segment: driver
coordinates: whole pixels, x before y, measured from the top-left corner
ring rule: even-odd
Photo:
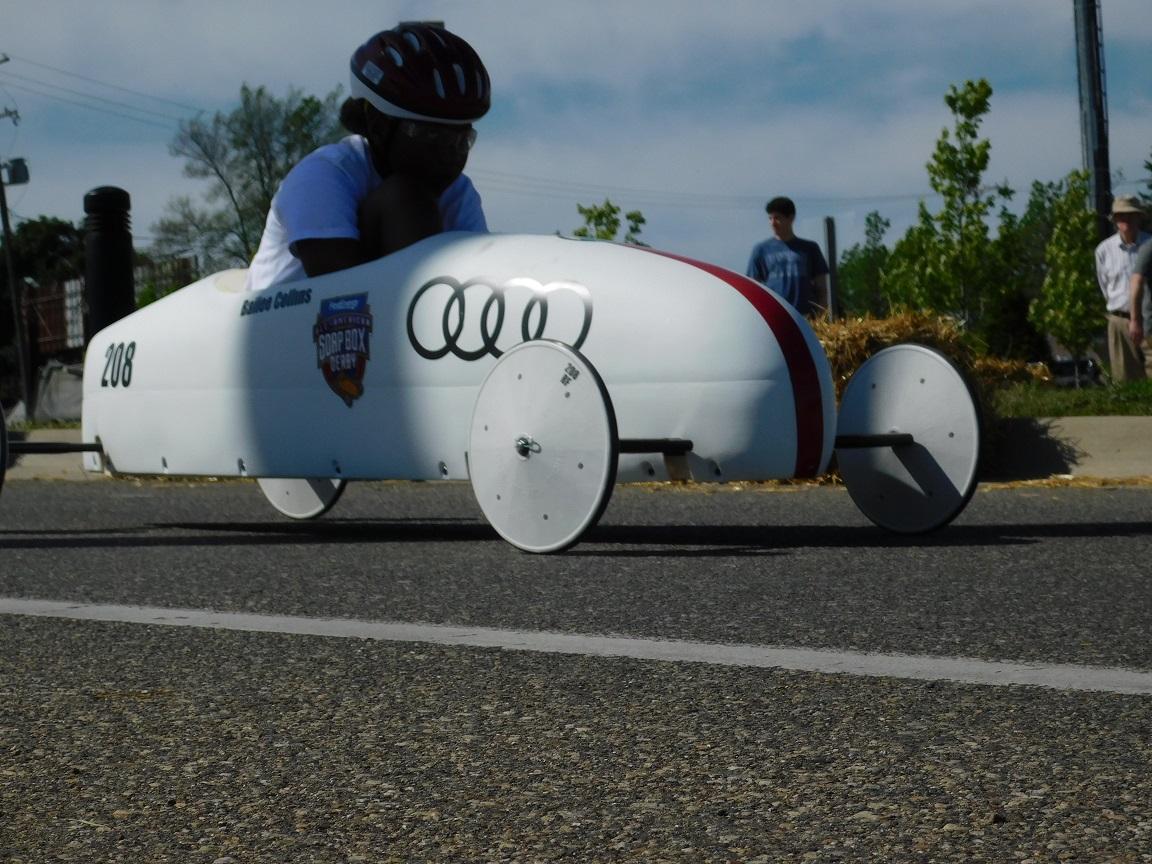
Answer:
[[[341,105],[340,122],[352,134],[335,143],[318,148],[290,170],[275,194],[258,250],[248,270],[247,287],[254,292],[276,284],[344,269],[387,255],[431,235],[447,230],[488,231],[479,195],[463,170],[476,135],[472,124],[490,109],[490,80],[482,61],[467,42],[438,25],[403,24],[375,35],[357,49],[351,57],[351,96]]]

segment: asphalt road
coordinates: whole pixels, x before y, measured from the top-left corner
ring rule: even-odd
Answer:
[[[1152,861],[1152,697],[1013,686],[1004,687],[260,633],[9,616],[0,619],[0,857],[14,861],[965,861]],[[502,543],[483,523],[465,485],[354,484],[332,514],[315,523],[289,523],[274,516],[252,484],[8,482],[0,499],[0,597],[402,621],[1152,670],[1152,487],[982,489],[956,524],[929,538],[894,538],[867,524],[841,489],[801,487],[788,491],[621,488],[590,539],[562,556],[528,556]]]

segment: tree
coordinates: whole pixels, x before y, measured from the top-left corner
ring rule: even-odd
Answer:
[[[990,160],[990,141],[978,138],[982,118],[989,110],[993,87],[984,79],[966,82],[961,88],[951,85],[944,101],[954,117],[953,130],[943,129],[931,159],[926,166],[932,188],[944,199],[940,212],[933,214],[921,203],[918,222],[894,248],[884,275],[885,291],[893,305],[924,308],[957,316],[969,329],[978,333],[988,324],[1005,288],[990,239],[987,220],[997,202],[1009,202],[1014,192],[1004,184],[987,189],[981,180]]]
[[[842,254],[838,268],[838,288],[841,304],[846,314],[870,314],[881,318],[887,313],[887,303],[882,290],[881,275],[890,254],[883,242],[884,236],[890,226],[889,220],[883,219],[877,211],[872,211],[865,217],[865,241],[863,245],[855,244]]]
[[[1102,301],[1095,273],[1094,249],[1096,242],[1096,213],[1089,205],[1087,172],[1079,171],[1070,173],[1063,183],[1060,193],[1052,202],[1053,225],[1045,256],[1048,269],[1041,294],[1031,305],[1030,318],[1040,330],[1048,333],[1071,352],[1074,359],[1084,355],[1102,326]]]
[[[210,183],[204,197],[209,207],[197,206],[187,195],[169,201],[168,215],[153,226],[155,252],[162,256],[195,256],[205,272],[232,266],[247,266],[256,251],[268,210],[279,183],[294,164],[318,146],[336,140],[340,134],[338,115],[340,92],[338,88],[320,100],[292,87],[283,99],[276,98],[263,87],[253,88],[246,84],[241,87],[239,105],[230,112],[182,122],[169,148],[172,155],[185,159],[184,174]]]
[[[945,277],[939,272],[942,268],[940,249],[941,239],[933,218],[922,201],[918,209],[918,220],[895,244],[881,275],[882,290],[889,308],[897,310],[920,309],[948,311],[938,287]]]
[[[84,271],[84,247],[82,230],[72,223],[55,217],[41,216],[20,223],[13,232],[12,241],[13,269],[19,285],[26,286],[27,279],[38,285],[48,285],[80,277]],[[15,328],[11,313],[11,292],[5,267],[0,266],[0,387],[0,394],[5,402],[14,393],[19,392],[19,360],[16,349]],[[22,287],[22,295],[27,300],[28,288]]]
[[[1000,356],[1033,359],[1047,357],[1048,350],[1043,334],[1034,327],[1030,311],[1032,302],[1040,296],[1048,270],[1046,252],[1055,224],[1054,203],[1064,192],[1064,181],[1043,183],[1034,181],[1024,213],[1019,217],[1005,209],[1001,211],[999,233],[994,246],[994,258],[1000,269],[1003,288],[997,295],[997,302],[989,311],[985,328],[990,350]]]
[[[22,221],[12,233],[13,269],[19,284],[31,279],[38,284],[47,284],[82,277],[84,272],[84,247],[82,230],[70,222],[53,217],[42,216]],[[0,265],[0,344],[7,344],[14,336],[10,313],[11,297],[6,268]],[[0,244],[0,263],[4,260]]]
[[[1146,180],[1146,187],[1148,192],[1141,196],[1146,211],[1152,208],[1152,151],[1150,151],[1150,157],[1143,164]]]
[[[36,218],[22,221],[13,232],[13,263],[17,278],[30,278],[40,282],[60,281],[83,276],[84,260],[83,231],[72,223],[61,219],[42,215]],[[0,272],[0,280],[6,284],[8,275]]]
[[[1055,225],[1055,203],[1066,193],[1067,179],[1055,182],[1033,181],[1024,213],[1018,218],[1008,212],[1001,215],[1000,239],[1004,248],[1001,258],[1009,270],[1010,278],[1020,286],[1021,291],[1031,300],[1039,295],[1048,269],[1045,257],[1046,249]]]
[[[577,210],[586,223],[572,232],[574,236],[584,238],[615,241],[619,232],[621,224],[620,214],[622,209],[606,198],[603,205],[592,205],[588,207],[577,204]],[[629,226],[623,240],[625,244],[644,246],[648,245],[637,239],[647,221],[639,209],[623,214]]]

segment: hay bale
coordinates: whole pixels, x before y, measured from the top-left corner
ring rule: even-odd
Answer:
[[[828,357],[839,397],[852,374],[871,356],[886,347],[905,342],[914,342],[938,349],[965,371],[981,393],[1013,381],[1045,379],[1046,371],[1042,364],[1027,364],[1021,361],[1003,359],[977,353],[955,320],[944,316],[925,313],[906,312],[887,318],[864,317],[814,322],[814,330]]]

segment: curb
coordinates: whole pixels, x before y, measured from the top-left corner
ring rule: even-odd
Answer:
[[[9,466],[5,476],[5,482],[12,480],[40,480],[97,481],[106,479],[107,475],[83,470],[83,453],[62,454],[25,454],[13,457],[14,463]],[[17,437],[30,442],[55,442],[78,443],[82,440],[81,430],[73,428],[32,430],[25,434],[9,432],[10,441]]]
[[[1071,479],[1120,479],[1145,478],[1152,474],[1152,416],[1098,416],[1093,417],[1035,418],[1011,418],[1002,420],[996,429],[990,431],[985,446],[983,480],[1031,480],[1052,478]]]

